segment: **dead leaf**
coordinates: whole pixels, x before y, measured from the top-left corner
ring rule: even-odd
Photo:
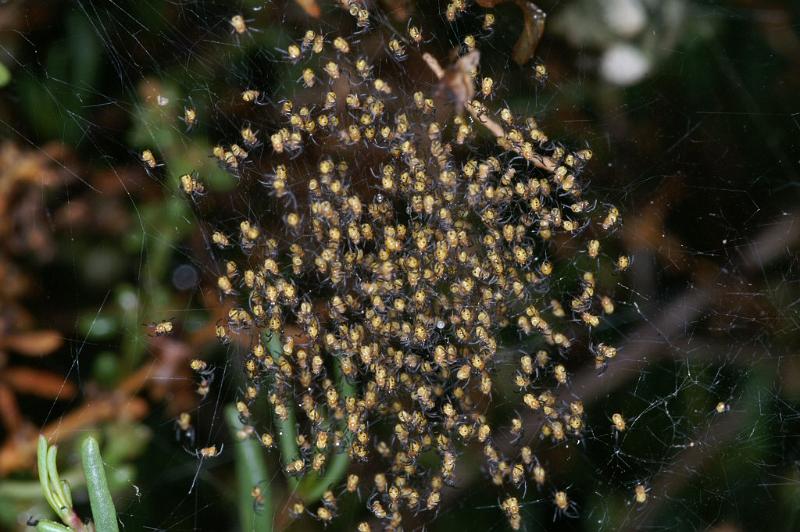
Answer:
[[[0,417],[6,430],[10,434],[15,434],[22,424],[22,417],[14,394],[5,384],[0,384]]]
[[[50,399],[70,399],[75,396],[76,391],[75,387],[71,382],[56,374],[28,368],[20,367],[14,367],[10,368],[5,368],[2,373],[2,380],[16,391],[22,393],[34,395]]]
[[[294,0],[304,11],[308,15],[314,18],[319,18],[321,14],[321,10],[316,0]]]
[[[409,0],[383,0],[384,7],[390,16],[397,22],[406,23],[411,16],[410,9]]]
[[[60,347],[63,341],[63,337],[56,330],[43,330],[24,333],[18,333],[9,335],[0,341],[4,347],[8,349],[24,355],[38,357],[47,355]]]
[[[149,411],[148,403],[143,399],[136,397],[113,396],[106,399],[87,404],[45,426],[42,432],[52,444],[56,444],[87,428],[112,419],[135,420],[142,419]],[[0,477],[5,476],[10,472],[31,466],[35,462],[38,435],[34,434],[28,440],[7,439],[0,451]]]
[[[485,115],[479,116],[473,108],[465,104],[473,98],[475,90],[473,81],[470,72],[475,70],[478,66],[480,58],[480,52],[476,50],[456,60],[455,64],[444,70],[436,59],[430,53],[424,53],[422,57],[428,66],[439,80],[439,91],[444,90],[450,93],[450,99],[454,102],[456,111],[460,113],[466,107],[475,120],[483,125],[497,137],[500,138],[505,136],[505,132],[501,126],[493,120]]]

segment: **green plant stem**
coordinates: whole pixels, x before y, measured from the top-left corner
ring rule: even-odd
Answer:
[[[30,502],[39,500],[43,493],[41,484],[37,481],[15,481],[11,480],[0,483],[0,500],[5,501],[15,501]]]
[[[97,532],[118,532],[117,515],[107,483],[104,467],[97,440],[92,437],[87,437],[83,442],[81,448],[81,455],[84,472],[87,482],[87,486],[93,518]]]
[[[281,457],[281,463],[284,467],[300,457],[297,441],[297,434],[295,413],[293,404],[290,403],[286,405],[287,417],[284,421],[275,415],[275,421],[278,427],[278,434]],[[266,345],[267,349],[275,361],[279,360],[282,355],[282,348],[278,335],[272,334],[267,337]],[[288,477],[287,481],[290,489],[293,491],[298,487],[298,480],[293,477]]]
[[[314,474],[307,477],[301,483],[297,491],[306,504],[310,504],[319,500],[326,491],[341,481],[345,474],[350,464],[350,458],[346,449],[336,449],[332,458],[323,476]],[[346,398],[354,395],[355,391],[355,386],[347,381],[341,370],[341,367],[337,359],[335,366],[337,387],[338,387],[341,395]]]
[[[49,487],[54,499],[58,504],[60,515],[68,517],[71,506],[68,502],[68,500],[62,489],[62,483],[57,468],[57,446],[52,446],[47,450],[46,461],[47,472],[49,479]]]
[[[0,501],[19,501],[27,504],[39,500],[42,495],[42,486],[39,481],[3,480],[0,484]],[[112,492],[128,487],[135,473],[133,466],[124,463],[110,472],[107,479]],[[62,482],[68,482],[71,489],[85,487],[85,478],[80,468],[74,468],[59,474]]]
[[[306,504],[316,502],[331,486],[336,484],[344,477],[350,462],[349,456],[345,449],[337,449],[326,470],[324,475],[310,474],[300,482],[295,478],[289,476],[288,481],[289,488],[300,496]],[[285,466],[300,456],[296,440],[296,420],[293,404],[286,404],[288,415],[286,421],[275,417],[279,432],[278,436],[280,441],[281,463]],[[355,394],[355,386],[348,382],[341,371],[338,360],[335,365],[337,386],[342,396],[346,398]],[[277,335],[270,335],[266,340],[266,347],[276,361],[282,356],[282,346]]]
[[[233,405],[227,405],[225,412],[229,427],[236,443],[234,448],[236,476],[238,487],[238,500],[241,530],[248,532],[272,532],[273,506],[267,468],[263,453],[263,448],[258,441],[250,437],[239,441],[237,434],[243,427],[236,409]],[[256,485],[260,488],[263,501],[257,511],[252,491]]]
[[[57,446],[48,446],[45,436],[40,435],[37,450],[37,463],[40,487],[45,498],[50,506],[69,530],[83,531],[88,530],[74,511],[72,505],[71,491],[66,481],[62,481],[57,470]],[[45,521],[43,527],[48,527],[52,530],[57,523]]]
[[[288,465],[299,458],[299,452],[296,440],[296,420],[293,407],[287,407],[287,420],[282,420],[276,416],[276,420],[278,427],[282,464],[284,467]],[[293,477],[288,477],[288,484],[293,491],[298,485],[298,480]]]
[[[53,521],[47,520],[41,520],[37,523],[36,528],[37,532],[71,532],[72,529],[61,524]]]
[[[37,463],[39,480],[41,491],[51,508],[61,517],[62,514],[60,510],[61,506],[61,502],[56,499],[49,486],[50,482],[50,477],[48,471],[48,446],[46,438],[41,434],[38,441],[37,456]]]
[[[326,470],[324,475],[320,476],[315,474],[307,476],[298,487],[297,492],[306,504],[310,504],[320,499],[325,492],[332,486],[337,484],[343,477],[349,467],[350,459],[346,450],[342,449],[337,451]]]

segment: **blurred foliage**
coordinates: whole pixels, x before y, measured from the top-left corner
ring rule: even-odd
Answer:
[[[261,50],[284,46],[289,32],[307,27],[314,2],[277,2],[269,10],[253,12],[261,31],[236,44],[225,26],[231,8],[225,3],[125,2],[113,7],[88,2],[12,1],[0,5],[0,159],[0,414],[4,426],[0,459],[0,528],[25,530],[27,517],[48,517],[32,468],[38,431],[61,443],[62,477],[70,480],[78,514],[89,515],[77,458],[78,436],[89,431],[101,437],[110,486],[126,528],[229,530],[238,522],[233,458],[229,453],[201,465],[187,450],[228,438],[217,400],[228,400],[238,383],[228,380],[200,405],[187,361],[200,355],[226,368],[226,353],[214,340],[214,323],[223,315],[213,291],[199,288],[214,281],[201,214],[177,192],[179,175],[200,168],[223,210],[233,183],[207,156],[215,140],[228,133],[224,106],[202,115],[191,144],[175,122],[199,85],[223,102],[233,102],[244,78],[277,93],[299,76],[292,67],[247,71]],[[604,335],[623,342],[638,325],[658,319],[674,299],[700,291],[709,277],[725,287],[703,311],[686,319],[684,337],[659,339],[659,352],[586,406],[591,426],[596,428],[576,455],[554,447],[543,453],[579,505],[577,520],[554,519],[550,493],[528,486],[528,498],[548,501],[522,508],[529,529],[617,530],[651,526],[680,530],[796,530],[800,495],[800,378],[796,241],[747,276],[737,265],[756,234],[797,213],[800,116],[795,101],[800,89],[800,5],[766,0],[640,2],[645,16],[634,36],[609,24],[597,0],[540,1],[550,21],[536,55],[550,70],[550,85],[534,92],[521,74],[506,78],[503,97],[515,108],[535,111],[556,138],[587,139],[595,153],[592,188],[620,206],[626,223],[619,246],[635,258],[617,297],[633,302]],[[495,490],[470,478],[429,530],[485,530],[502,527]],[[647,74],[622,87],[601,76],[603,54],[620,41],[637,47],[648,61]],[[508,46],[487,51],[485,62],[510,53],[523,24],[513,2],[497,6],[498,26]],[[166,167],[149,176],[137,159],[143,147],[155,147]],[[152,336],[145,325],[174,317],[180,331],[173,339]],[[633,429],[619,439],[610,428],[611,411],[626,411]],[[173,422],[180,412],[192,413],[197,444]],[[651,491],[647,508],[635,508],[633,486],[643,480]],[[359,515],[364,504],[342,503],[341,516]],[[279,502],[286,487],[276,481],[271,491]],[[304,519],[294,530],[317,529],[317,523]],[[439,3],[417,4],[423,16]],[[227,39],[225,48],[206,46],[216,39]],[[714,413],[720,401],[731,410]],[[330,529],[348,529],[346,519]]]

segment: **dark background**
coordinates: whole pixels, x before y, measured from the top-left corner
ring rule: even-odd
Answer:
[[[589,173],[593,198],[619,206],[624,224],[611,248],[634,257],[631,269],[616,279],[617,318],[606,333],[621,355],[603,376],[575,363],[570,393],[586,401],[590,429],[580,443],[541,451],[557,484],[577,503],[577,518],[554,517],[551,490],[529,485],[523,506],[526,529],[796,530],[800,505],[798,275],[800,128],[800,3],[789,1],[633,1],[647,15],[635,35],[621,36],[603,13],[604,0],[540,1],[549,22],[533,62],[520,68],[509,59],[522,22],[515,5],[499,6],[496,32],[480,63],[499,83],[496,100],[534,114],[550,136],[574,147],[590,146],[594,153]],[[236,394],[235,351],[216,347],[213,328],[221,310],[212,286],[215,267],[205,245],[206,220],[249,208],[248,198],[230,192],[233,182],[207,160],[212,144],[237,133],[232,117],[237,93],[248,84],[267,87],[275,100],[292,88],[298,73],[275,62],[276,48],[316,26],[331,32],[348,21],[324,1],[322,20],[306,16],[295,2],[256,3],[7,1],[0,4],[0,299],[0,414],[4,420],[0,456],[0,529],[23,529],[28,515],[46,516],[26,447],[41,429],[59,433],[65,472],[78,473],[74,444],[86,432],[101,434],[122,521],[128,530],[236,530],[231,453],[201,466],[176,437],[174,418],[180,411],[193,411],[199,441],[220,442],[227,438],[218,407]],[[506,526],[495,490],[479,476],[464,479],[428,530],[501,530]],[[209,208],[195,209],[178,194],[173,179],[145,174],[137,153],[157,142],[171,165],[186,162],[206,168],[214,198]],[[439,17],[445,2],[381,2],[428,24],[429,48],[442,58],[476,25],[469,18],[450,26]],[[603,56],[621,44],[635,48],[649,63],[648,73],[625,87],[601,74]],[[198,407],[187,359],[201,354],[229,369],[206,402]],[[227,19],[236,11],[249,12],[258,31],[239,40],[230,34]],[[366,515],[363,503],[344,503],[334,529],[349,530]],[[189,136],[175,118],[190,99],[202,110],[198,128]],[[169,339],[151,337],[145,324],[175,317],[178,334]],[[626,411],[631,429],[619,437],[610,430],[610,414]],[[550,77],[544,88],[533,80],[532,63],[545,63]],[[646,506],[633,503],[633,487],[641,481],[650,489]],[[410,79],[425,79],[425,67],[412,58],[407,66]],[[323,526],[306,516],[292,530],[319,529]],[[406,28],[401,14],[385,19],[401,31]],[[170,99],[164,108],[152,103],[159,93]],[[76,489],[79,511],[87,506]],[[276,498],[283,481],[275,475]]]

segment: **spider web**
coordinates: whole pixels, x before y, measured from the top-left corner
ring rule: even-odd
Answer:
[[[56,357],[27,364],[56,371],[80,391],[71,401],[22,398],[21,409],[41,429],[59,424],[74,409],[103,396],[102,367],[112,353],[119,376],[141,369],[154,385],[141,383],[117,407],[124,413],[135,408],[137,393],[152,404],[133,424],[148,433],[146,446],[115,468],[136,467],[117,491],[120,520],[130,530],[217,530],[235,527],[231,453],[221,408],[242,392],[242,348],[215,346],[206,333],[224,308],[213,285],[225,263],[211,243],[214,230],[232,234],[244,218],[275,229],[285,211],[246,173],[225,172],[210,155],[214,145],[235,143],[244,124],[264,134],[280,126],[271,109],[300,93],[302,68],[286,60],[286,47],[310,29],[326,35],[345,34],[375,57],[377,72],[405,95],[435,88],[435,78],[411,48],[405,62],[388,59],[388,40],[418,23],[424,30],[423,48],[448,66],[467,35],[479,36],[481,74],[496,81],[490,108],[506,106],[537,119],[549,135],[573,149],[592,148],[589,191],[597,203],[618,205],[624,222],[607,254],[627,253],[633,260],[627,273],[607,272],[617,310],[598,333],[618,347],[618,356],[601,374],[584,359],[567,361],[570,382],[557,390],[562,399],[582,399],[588,412],[583,437],[558,446],[542,440],[535,449],[551,475],[543,489],[530,480],[520,496],[524,529],[793,529],[798,486],[797,289],[797,136],[800,120],[790,96],[798,81],[788,73],[799,58],[795,10],[770,2],[762,8],[683,1],[687,14],[711,19],[707,35],[690,26],[653,60],[651,76],[630,89],[613,86],[598,77],[599,40],[575,41],[566,30],[589,32],[562,14],[589,1],[541,2],[553,23],[530,63],[518,67],[511,57],[522,23],[515,5],[498,6],[495,32],[483,34],[477,5],[453,24],[443,18],[446,2],[378,2],[370,31],[358,31],[345,11],[324,1],[318,18],[303,12],[303,2],[90,2],[4,5],[10,18],[0,58],[13,74],[0,117],[9,140],[46,158],[64,177],[61,185],[42,192],[43,230],[57,240],[53,260],[21,262],[42,284],[29,306],[37,322],[51,322],[65,337]],[[507,526],[498,502],[506,493],[488,486],[476,460],[475,473],[458,480],[436,518],[419,522],[429,530],[494,530]],[[510,342],[496,372],[501,389],[494,406],[509,419],[518,401],[511,383],[519,347]],[[349,530],[367,518],[367,492],[343,505],[331,528]],[[211,394],[196,398],[197,376],[176,368],[197,355],[212,361]],[[193,170],[203,177],[209,196],[194,202],[181,193],[178,177]],[[146,325],[170,319],[180,330],[173,338],[150,337]],[[301,153],[293,162],[300,183],[319,161],[315,153]],[[267,105],[242,112],[241,91],[257,87]],[[563,516],[552,503],[556,489],[566,489],[574,506]],[[174,419],[184,409],[193,416],[194,438],[175,428]],[[269,462],[275,494],[286,493],[277,461]],[[549,82],[541,87],[533,73],[539,61],[549,67]],[[147,169],[140,159],[144,149],[152,149],[160,166]],[[198,110],[198,122],[192,128],[180,120],[187,107]],[[240,13],[249,29],[238,35],[228,21]],[[310,516],[303,516],[292,529],[323,528]],[[63,143],[70,155],[52,156],[45,143]],[[269,143],[252,150],[252,159],[270,159]],[[202,458],[196,450],[215,445],[221,455]],[[654,32],[667,33],[648,2]],[[626,430],[615,429],[611,414],[624,413]],[[647,503],[635,502],[636,486],[646,489]],[[283,244],[292,237],[275,232]]]

